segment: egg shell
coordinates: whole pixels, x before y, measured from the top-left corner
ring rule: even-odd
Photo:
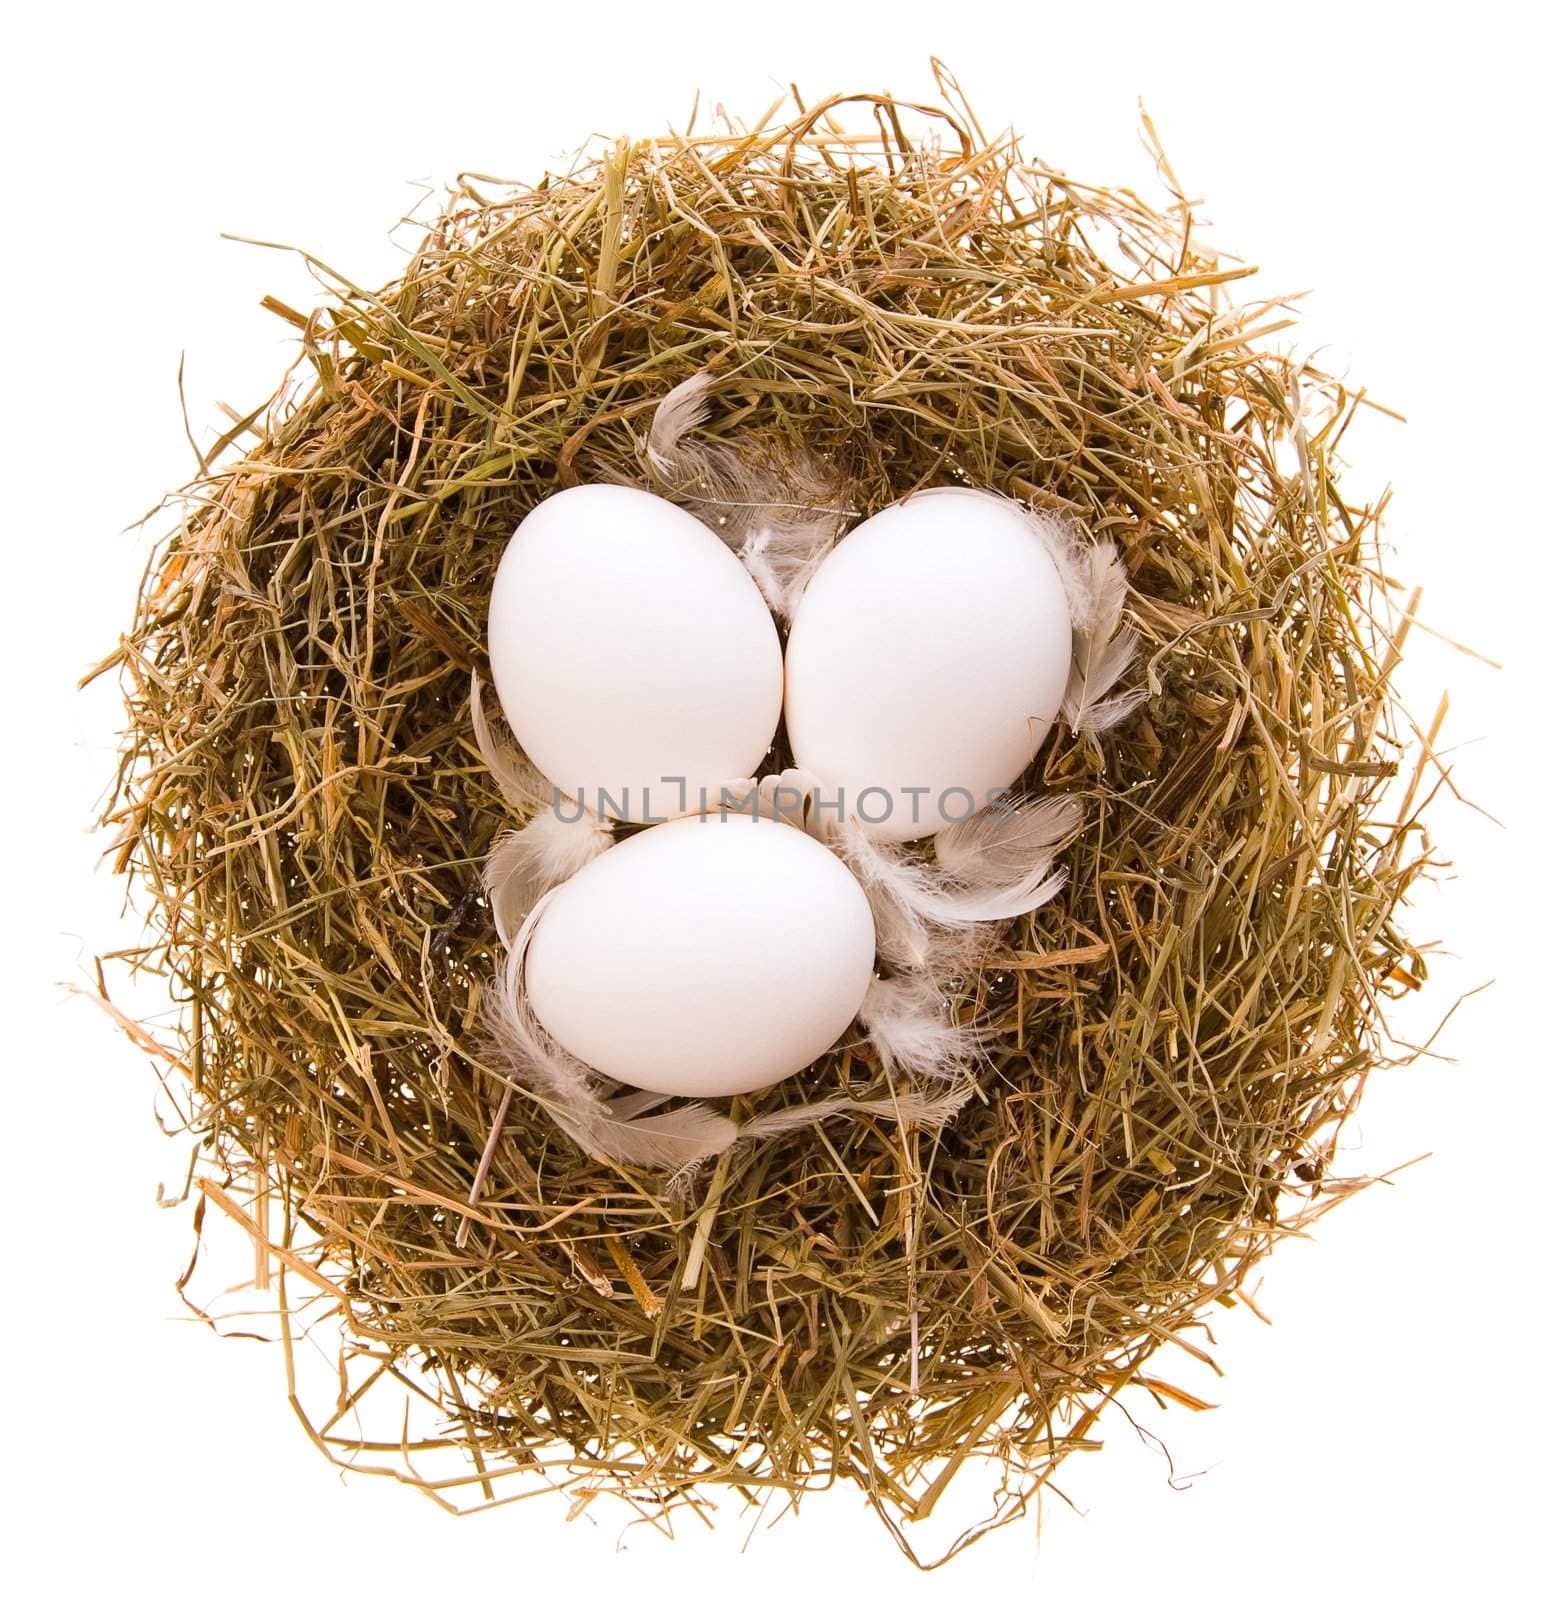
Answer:
[[[540,503],[520,523],[500,560],[491,597],[487,630],[494,684],[506,718],[531,762],[564,794],[603,816],[653,823],[701,808],[700,792],[753,774],[771,746],[780,713],[783,673],[779,637],[763,598],[738,559],[717,536],[683,509],[644,491],[617,485],[584,485],[563,490]]]
[[[1071,622],[1061,577],[1047,549],[1014,503],[983,490],[950,488],[921,491],[863,521],[833,549],[810,580],[797,610],[786,650],[785,720],[796,763],[817,778],[826,803],[842,805],[882,838],[904,840],[925,837],[971,814],[1019,777],[1038,751],[1060,708],[1071,664]]]
[[[628,1085],[668,1094],[719,1097],[764,1088],[808,1066],[836,1042],[861,1007],[873,972],[876,942],[870,906],[851,872],[822,844],[790,825],[741,813],[696,816],[647,829],[612,847],[564,884],[541,910],[525,957],[525,984],[532,1009],[547,1033],[589,1066]]]

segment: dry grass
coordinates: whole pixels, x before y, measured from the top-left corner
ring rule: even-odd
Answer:
[[[1173,181],[1166,211],[1033,165],[1008,138],[988,142],[951,85],[945,105],[923,109],[869,97],[765,117],[761,132],[619,144],[532,188],[462,179],[397,281],[371,294],[324,271],[335,296],[298,325],[312,381],[243,420],[150,567],[131,632],[107,663],[126,683],[129,733],[110,821],[151,916],[147,945],[122,958],[168,981],[185,1021],[155,1048],[178,1070],[204,1150],[204,1195],[269,1240],[261,1254],[342,1338],[342,1405],[307,1422],[321,1446],[458,1502],[463,1487],[503,1500],[549,1474],[579,1491],[616,1490],[656,1517],[722,1483],[754,1496],[856,1481],[904,1547],[962,1462],[984,1454],[1009,1465],[991,1523],[1014,1517],[1128,1385],[1194,1403],[1144,1370],[1167,1340],[1207,1359],[1195,1328],[1280,1237],[1350,1188],[1329,1178],[1335,1132],[1385,1048],[1379,1000],[1423,975],[1393,916],[1427,857],[1388,680],[1399,650],[1375,543],[1378,507],[1353,503],[1333,467],[1358,396],[1264,348],[1282,307],[1233,307],[1224,286],[1246,273],[1200,247]],[[1018,924],[967,1000],[1001,1033],[974,1102],[938,1136],[848,1119],[725,1156],[683,1200],[646,1175],[596,1166],[518,1095],[480,1205],[464,1202],[503,1085],[481,1054],[476,1003],[498,955],[479,867],[506,815],[474,749],[465,704],[496,558],[522,513],[556,486],[638,468],[635,439],[666,390],[702,367],[718,375],[719,431],[755,446],[805,439],[848,467],[865,513],[920,485],[966,479],[1072,511],[1123,547],[1153,697],[1103,748],[1056,736],[1033,779],[1086,797],[1092,824],[1071,851],[1066,895]],[[442,1479],[414,1472],[401,1440],[350,1453],[337,1435],[359,1379],[431,1394],[471,1463]],[[881,1084],[882,1066],[851,1041],[762,1104]]]

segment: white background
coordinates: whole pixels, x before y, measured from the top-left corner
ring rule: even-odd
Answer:
[[[352,1593],[712,1592],[729,1583],[752,1595],[1003,1584],[1006,1592],[1273,1596],[1536,1591],[1554,1488],[1554,836],[1552,810],[1556,389],[1550,37],[1537,9],[1280,5],[653,5],[273,4],[30,9],[7,20],[3,332],[5,771],[3,1178],[6,1208],[4,1563],[18,1593],[65,1593],[92,1584],[270,1596],[298,1583]],[[113,764],[115,697],[72,687],[127,621],[145,542],[121,529],[191,471],[174,380],[181,352],[196,437],[209,443],[220,398],[246,408],[269,388],[289,352],[260,295],[312,303],[294,260],[219,240],[222,231],[301,243],[364,283],[397,270],[387,228],[433,182],[464,168],[528,177],[592,133],[643,132],[686,121],[695,94],[754,116],[794,77],[808,97],[864,87],[928,97],[930,53],[949,60],[990,128],[1014,122],[1034,153],[1085,178],[1154,188],[1135,119],[1142,95],[1215,243],[1265,265],[1256,293],[1311,288],[1299,341],[1411,418],[1359,436],[1352,454],[1362,482],[1391,479],[1399,571],[1426,586],[1425,620],[1504,663],[1497,673],[1420,633],[1402,683],[1427,718],[1444,686],[1454,695],[1444,739],[1460,787],[1501,821],[1449,803],[1436,829],[1457,875],[1413,906],[1414,931],[1446,944],[1431,997],[1401,1013],[1404,1035],[1423,1034],[1458,993],[1498,980],[1455,1015],[1437,1044],[1450,1057],[1377,1080],[1351,1144],[1359,1172],[1431,1156],[1351,1203],[1267,1264],[1259,1295],[1272,1327],[1236,1311],[1216,1322],[1223,1382],[1160,1366],[1220,1403],[1203,1416],[1133,1405],[1172,1450],[1176,1474],[1117,1417],[1043,1512],[923,1580],[904,1564],[851,1490],[810,1501],[801,1521],[685,1523],[674,1545],[605,1511],[567,1523],[555,1498],[457,1522],[403,1487],[341,1477],[315,1453],[287,1411],[276,1346],[218,1338],[186,1316],[171,1286],[188,1253],[189,1213],[155,1206],[157,1184],[182,1185],[181,1153],[156,1131],[148,1066],[68,985],[124,934],[88,821]]]

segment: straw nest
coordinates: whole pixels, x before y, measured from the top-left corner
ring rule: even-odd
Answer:
[[[460,179],[393,284],[370,293],[314,262],[330,302],[307,316],[270,301],[298,330],[307,367],[221,442],[151,562],[131,631],[107,662],[125,681],[129,733],[108,820],[150,915],[147,943],[121,959],[169,984],[183,1022],[146,1044],[167,1067],[201,1145],[201,1196],[255,1233],[288,1338],[340,1336],[340,1394],[301,1417],[326,1452],[466,1507],[560,1483],[583,1495],[615,1490],[657,1518],[723,1484],[754,1501],[853,1480],[906,1550],[963,1462],[990,1456],[1005,1464],[991,1513],[940,1552],[1019,1514],[1118,1396],[1198,1403],[1145,1368],[1166,1341],[1207,1359],[1197,1327],[1278,1240],[1351,1187],[1330,1174],[1336,1131],[1386,1047],[1380,1000],[1423,974],[1393,918],[1427,853],[1389,680],[1407,624],[1379,566],[1376,515],[1336,481],[1335,448],[1361,397],[1265,346],[1282,308],[1238,305],[1226,286],[1248,272],[1202,247],[1169,168],[1164,209],[1035,165],[1010,138],[987,139],[953,87],[930,108],[867,95],[765,116],[758,131],[616,143],[531,187]],[[926,484],[969,481],[1073,514],[1123,551],[1148,701],[1107,740],[1052,736],[1028,781],[1086,802],[1064,895],[1014,926],[959,1005],[993,1033],[972,1101],[935,1133],[853,1117],[729,1152],[687,1184],[591,1161],[519,1093],[477,1204],[467,1198],[505,1084],[484,1048],[477,1007],[500,950],[480,885],[484,854],[512,817],[476,753],[466,700],[498,554],[525,511],[563,484],[641,474],[641,435],[662,396],[696,371],[714,375],[715,435],[752,452],[806,443],[846,469],[862,514]],[[851,1036],[826,1061],[737,1109],[884,1090],[882,1065]],[[352,1424],[375,1388],[422,1394],[440,1409],[423,1436],[357,1440]],[[441,1469],[418,1451],[444,1445],[466,1459]]]

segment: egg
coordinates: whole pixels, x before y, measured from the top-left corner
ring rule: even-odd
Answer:
[[[529,759],[566,796],[600,816],[652,823],[702,808],[701,791],[753,775],[772,743],[781,708],[782,666],[778,634],[762,596],[737,557],[703,523],[670,502],[631,487],[586,484],[564,490],[539,503],[519,524],[500,559],[490,600],[488,638],[494,684],[506,718]]]
[[[546,1032],[587,1065],[625,1084],[666,1094],[712,1097],[760,1090],[806,1067],[835,1044],[860,1008],[873,973],[875,946],[872,912],[853,874],[830,850],[790,824],[738,812],[693,816],[641,831],[605,852],[559,888],[539,912],[525,956],[524,977],[531,1009]]]
[[[1060,708],[1071,665],[1071,623],[1062,578],[1052,558],[1016,503],[983,490],[950,488],[921,491],[863,521],[830,552],[809,581],[794,617],[785,657],[785,720],[796,763],[818,779],[822,805],[856,817],[878,837],[904,841],[930,835],[974,813],[1020,776],[1038,751]]]

